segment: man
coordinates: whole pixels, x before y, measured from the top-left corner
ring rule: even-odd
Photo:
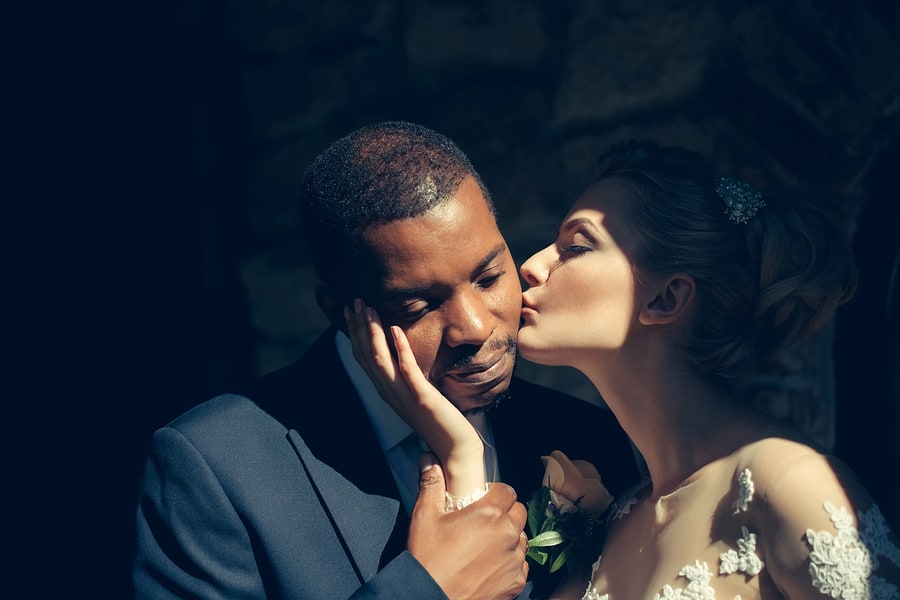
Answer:
[[[451,140],[426,128],[398,121],[361,128],[333,144],[306,169],[299,194],[303,222],[319,277],[318,302],[333,324],[296,363],[265,377],[243,395],[220,396],[202,404],[157,432],[141,489],[134,579],[138,598],[510,598],[522,591],[528,570],[521,533],[526,511],[508,485],[492,484],[486,496],[459,511],[445,512],[441,467],[425,470],[419,489],[415,436],[380,397],[354,358],[345,330],[344,309],[357,297],[376,308],[385,324],[400,324],[426,377],[470,418],[484,440],[487,477],[511,484],[524,500],[541,485],[541,457],[556,449],[594,462],[613,492],[637,480],[637,469],[628,440],[608,411],[514,377],[515,343],[521,307],[521,288],[517,269],[497,225],[489,194],[467,157]]]

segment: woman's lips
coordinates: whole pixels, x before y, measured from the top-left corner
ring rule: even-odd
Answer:
[[[528,299],[523,292],[522,301],[522,307],[520,315],[520,324],[526,320],[538,314],[538,311],[534,308],[534,304],[528,300]]]
[[[528,309],[535,310],[535,306],[534,302],[530,300],[526,294],[528,292],[523,292],[522,297],[522,309]]]

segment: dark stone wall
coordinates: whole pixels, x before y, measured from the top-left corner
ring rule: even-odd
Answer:
[[[587,179],[592,160],[611,140],[648,135],[711,155],[722,170],[763,186],[785,183],[811,188],[842,207],[856,244],[862,276],[859,295],[819,338],[775,360],[756,386],[759,405],[807,430],[857,469],[896,526],[900,521],[888,478],[900,456],[900,369],[897,297],[896,169],[900,161],[900,9],[894,2],[813,0],[569,1],[242,1],[194,2],[51,4],[11,8],[3,22],[2,164],[7,184],[2,211],[6,285],[8,412],[2,464],[10,510],[3,538],[14,540],[13,570],[37,597],[83,589],[93,597],[127,597],[135,487],[151,431],[207,396],[293,360],[325,324],[312,299],[313,280],[291,199],[302,168],[328,143],[360,124],[391,117],[422,122],[451,136],[468,152],[495,197],[514,255],[521,261],[552,237],[557,221]],[[577,373],[521,365],[522,374],[599,402]]]

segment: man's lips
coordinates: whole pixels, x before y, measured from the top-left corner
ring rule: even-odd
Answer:
[[[504,351],[489,359],[476,363],[470,363],[458,368],[446,372],[444,376],[458,381],[470,383],[488,381],[499,374],[504,374],[505,360],[509,355],[509,352]]]

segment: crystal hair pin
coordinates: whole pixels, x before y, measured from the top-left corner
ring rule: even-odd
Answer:
[[[765,206],[762,193],[744,181],[729,177],[716,177],[716,191],[722,198],[726,206],[725,213],[733,223],[745,224],[755,215],[759,208]]]

